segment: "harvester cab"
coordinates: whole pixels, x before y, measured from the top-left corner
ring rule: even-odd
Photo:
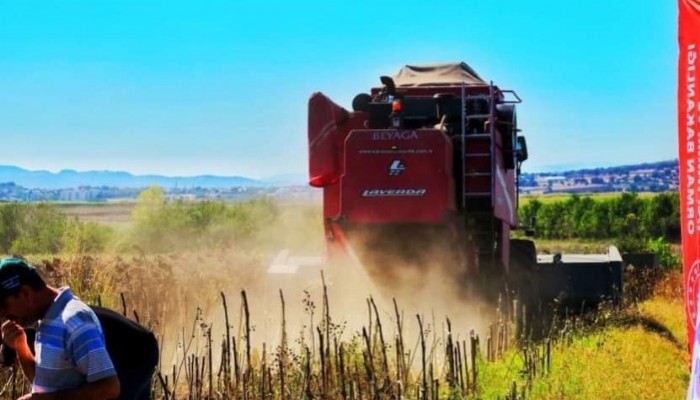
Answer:
[[[518,177],[522,163],[528,159],[527,143],[517,126],[516,105],[522,101],[514,91],[502,89],[484,80],[465,63],[420,66],[404,66],[393,77],[381,76],[382,86],[356,96],[350,112],[321,93],[314,93],[309,100],[308,131],[310,185],[323,190],[323,215],[327,245],[326,262],[329,268],[344,268],[349,258],[360,264],[384,287],[403,286],[402,276],[439,268],[452,277],[457,286],[468,287],[471,281],[487,293],[515,287],[523,296],[538,297],[540,267],[532,240],[511,239],[511,231],[520,227],[518,219]],[[618,273],[606,273],[617,267],[615,256],[585,266],[597,270],[595,287],[610,285],[609,294],[614,295],[622,288]],[[551,262],[546,265],[547,296],[577,286],[566,274],[565,264],[552,267]],[[585,279],[585,272],[576,279]]]

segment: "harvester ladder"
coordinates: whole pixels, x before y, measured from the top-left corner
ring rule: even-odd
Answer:
[[[488,94],[468,94],[466,88],[466,84],[462,83],[461,104],[461,144],[463,192],[462,197],[462,206],[466,209],[470,199],[480,198],[488,200],[489,206],[493,206],[493,192],[495,181],[494,164],[495,148],[495,103],[496,88],[490,83]],[[479,112],[475,113],[469,111],[469,105],[476,100],[486,101],[488,106],[488,113]],[[472,127],[469,122],[475,119],[488,119],[488,128],[482,126],[478,131],[467,132],[468,127]],[[488,185],[473,185],[473,180],[480,178],[481,182],[488,178]],[[477,186],[480,190],[475,190],[473,186]]]
[[[462,206],[465,218],[465,224],[471,240],[476,249],[480,265],[485,262],[494,266],[496,254],[495,240],[496,236],[497,222],[493,214],[495,178],[495,121],[496,103],[495,98],[497,90],[494,85],[490,82],[488,94],[481,93],[473,94],[468,93],[466,84],[462,82],[461,93],[461,124],[462,188]],[[476,101],[487,101],[488,114],[482,109],[474,112],[469,106]],[[481,126],[475,130],[469,122],[474,119],[483,120],[488,120],[487,126]]]

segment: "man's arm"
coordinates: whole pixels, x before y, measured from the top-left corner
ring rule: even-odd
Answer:
[[[69,390],[42,394],[35,393],[31,395],[30,399],[35,400],[101,400],[114,399],[118,397],[120,393],[120,384],[117,376],[113,376],[90,383],[84,385],[78,388]]]
[[[13,321],[7,320],[1,325],[2,339],[6,345],[15,350],[21,367],[24,374],[31,383],[33,381],[35,374],[35,359],[29,347],[25,330],[19,325]]]
[[[16,349],[18,361],[25,376],[30,382],[34,382],[33,381],[35,374],[36,368],[35,359],[28,346],[25,345],[24,348],[18,348]]]

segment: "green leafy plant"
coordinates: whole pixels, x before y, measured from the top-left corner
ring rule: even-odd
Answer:
[[[662,236],[655,239],[650,239],[647,243],[647,249],[652,252],[659,254],[659,262],[662,267],[667,268],[679,268],[682,264],[680,256],[674,249],[672,245],[667,242]]]

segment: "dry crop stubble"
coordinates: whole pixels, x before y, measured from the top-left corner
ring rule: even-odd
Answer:
[[[437,380],[445,378],[450,364],[453,385],[457,368],[464,374],[474,360],[467,331],[470,326],[457,322],[460,317],[451,315],[452,323],[448,326],[444,299],[432,292],[433,300],[415,297],[420,310],[379,296],[368,298],[366,277],[350,283],[347,279],[324,286],[319,273],[318,288],[302,288],[292,284],[289,295],[285,295],[285,319],[282,318],[282,299],[278,288],[265,287],[264,260],[251,253],[201,252],[148,255],[137,253],[127,256],[75,257],[35,262],[50,281],[73,286],[78,294],[89,301],[99,301],[132,317],[153,328],[163,347],[159,379],[156,385],[160,398],[166,397],[163,387],[183,395],[194,390],[201,394],[192,398],[206,398],[209,389],[222,390],[222,382],[235,382],[238,391],[248,392],[247,399],[270,397],[282,378],[289,387],[290,394],[311,391],[315,394],[354,390],[354,398],[364,398],[371,393],[396,393],[419,390],[422,375],[426,377],[426,390],[439,391]],[[228,379],[220,373],[229,364]],[[254,397],[261,390],[267,390],[271,394]],[[346,284],[357,290],[346,292]],[[242,290],[247,294],[244,308]],[[343,363],[342,374],[338,363]]]
[[[226,324],[221,301],[223,292],[228,304],[230,333],[240,345],[246,341],[251,344],[254,362],[261,362],[263,345],[269,354],[281,341],[285,332],[290,343],[308,346],[312,357],[319,357],[319,326],[330,327],[328,336],[340,342],[353,342],[362,338],[363,328],[370,331],[364,334],[376,341],[378,321],[383,321],[382,331],[389,351],[395,351],[392,342],[400,335],[405,336],[405,352],[416,354],[420,333],[415,315],[420,315],[424,325],[422,333],[430,335],[427,351],[435,362],[442,358],[439,347],[446,334],[445,318],[451,300],[439,295],[439,291],[415,292],[411,298],[397,298],[398,314],[394,309],[392,300],[369,292],[371,281],[361,273],[343,275],[344,280],[335,282],[329,277],[325,299],[320,272],[315,287],[299,286],[294,282],[284,288],[270,287],[264,269],[264,260],[238,252],[234,253],[209,251],[205,253],[180,253],[153,255],[136,254],[132,256],[78,257],[67,259],[55,259],[37,263],[49,280],[73,286],[82,297],[93,302],[99,301],[152,327],[161,339],[162,351],[161,368],[166,374],[186,362],[188,354],[207,354],[207,347],[214,344],[213,365],[221,363],[220,341],[225,338]],[[465,314],[456,303],[452,309],[453,331],[467,332],[473,325],[470,321],[458,322]],[[240,295],[242,289],[246,291],[249,315],[250,335],[247,339]],[[284,296],[286,319],[283,333],[280,288]],[[412,356],[410,360],[414,369],[421,367],[419,357]],[[397,316],[402,319],[402,333],[398,328]]]
[[[164,346],[160,372],[163,380],[156,383],[159,398],[166,397],[162,387],[178,391],[178,398],[206,398],[212,388],[214,398],[300,398],[310,393],[315,397],[338,398],[366,398],[373,394],[402,394],[412,399],[421,391],[446,397],[449,390],[474,396],[476,384],[487,393],[505,394],[503,385],[490,386],[489,376],[499,381],[514,379],[518,372],[509,360],[502,366],[505,373],[489,371],[500,366],[498,360],[507,350],[512,332],[508,316],[499,315],[464,294],[445,264],[402,265],[399,259],[386,262],[402,280],[398,288],[378,288],[376,279],[360,265],[349,266],[339,274],[325,270],[325,290],[319,271],[310,272],[304,284],[295,279],[272,280],[264,271],[278,249],[287,248],[304,255],[318,254],[323,247],[323,238],[319,220],[310,217],[316,214],[302,208],[302,213],[294,211],[285,222],[263,227],[256,240],[233,248],[160,254],[145,254],[137,248],[127,254],[86,257],[73,256],[37,263],[59,284],[69,283],[85,300],[101,302],[151,325]],[[469,332],[475,328],[480,333],[483,358],[497,361],[484,364],[477,361]],[[676,295],[678,284],[671,279],[655,291]],[[536,375],[541,375],[540,358],[535,357]],[[242,290],[245,290],[247,307],[243,306]],[[510,360],[519,358],[516,353],[505,356]],[[477,375],[475,364],[483,365]],[[285,318],[281,317],[284,298]],[[224,314],[223,299],[229,313]],[[661,304],[658,314],[665,315]],[[500,319],[502,324],[490,325]]]
[[[136,309],[144,319],[155,321],[159,324],[179,327],[186,326],[198,308],[211,320],[216,333],[224,325],[216,306],[221,291],[232,300],[237,299],[241,290],[246,290],[255,321],[256,340],[270,342],[278,339],[280,318],[279,289],[284,293],[289,315],[301,316],[289,320],[289,332],[300,333],[305,325],[308,331],[310,319],[302,301],[307,297],[318,305],[321,301],[321,276],[319,268],[309,268],[308,272],[290,276],[271,276],[264,273],[268,264],[281,249],[289,249],[292,254],[316,256],[324,254],[324,234],[320,207],[315,204],[280,205],[278,216],[273,220],[246,221],[257,234],[253,240],[229,248],[162,254],[146,254],[135,246],[132,255],[104,259],[100,277],[109,279],[109,286],[100,292],[123,294],[131,309]],[[434,253],[423,265],[410,265],[401,259],[385,258],[383,268],[372,275],[357,261],[336,268],[324,267],[334,316],[345,325],[348,332],[358,331],[367,320],[367,297],[373,297],[380,311],[389,316],[394,315],[392,302],[394,297],[406,315],[451,316],[455,326],[484,330],[488,323],[477,316],[485,307],[474,298],[470,298],[452,273],[453,266],[439,263],[446,258]],[[181,237],[174,239],[184,245],[197,238]],[[392,283],[391,287],[379,287],[382,281]],[[121,298],[111,304],[121,308]],[[409,321],[405,329],[413,329],[415,324]],[[381,249],[368,249],[381,254]]]
[[[238,364],[238,373],[242,374],[250,357],[256,386],[261,384],[272,359],[288,359],[276,367],[277,377],[285,376],[289,385],[296,380],[303,389],[317,391],[341,357],[330,360],[327,352],[344,352],[346,365],[344,380],[355,381],[356,396],[379,390],[378,376],[390,382],[402,373],[403,385],[409,386],[409,370],[428,372],[435,377],[442,376],[446,358],[443,346],[449,339],[462,341],[465,358],[470,328],[485,329],[487,317],[473,318],[476,313],[453,286],[455,280],[442,272],[449,269],[438,265],[426,265],[413,271],[398,260],[390,260],[388,267],[398,270],[402,278],[401,290],[389,291],[378,286],[361,265],[351,265],[339,275],[326,270],[325,287],[319,271],[311,273],[305,283],[292,279],[274,280],[266,274],[266,266],[280,248],[296,249],[303,254],[319,254],[323,247],[323,235],[319,220],[312,218],[309,209],[300,207],[275,224],[262,227],[255,240],[232,248],[149,254],[137,247],[122,255],[76,256],[33,260],[54,284],[70,284],[84,300],[109,306],[151,327],[158,336],[162,347],[160,387],[189,391],[196,387],[202,390],[226,379],[216,374],[224,364]],[[228,381],[252,386],[254,382],[235,378],[235,368],[230,367]],[[221,305],[224,298],[227,304],[227,315]],[[447,327],[446,316],[451,317],[451,327]],[[282,315],[282,298],[285,306],[285,319]],[[374,380],[366,374],[374,370]],[[195,362],[200,375],[193,372]]]

